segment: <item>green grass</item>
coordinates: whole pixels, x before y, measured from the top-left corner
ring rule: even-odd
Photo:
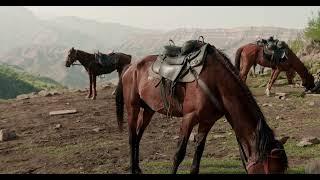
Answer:
[[[65,88],[57,82],[49,78],[43,77],[38,77],[25,72],[19,68],[15,67],[16,66],[4,65],[0,65],[0,99],[7,99],[14,98],[18,95],[21,94],[25,94],[33,92],[37,92],[43,89],[49,90],[56,89],[60,89]]]
[[[225,159],[214,159],[204,158],[201,160],[200,169],[200,174],[244,174],[246,173],[243,166],[241,161],[239,160]],[[141,163],[141,167],[144,173],[149,174],[170,174],[171,172],[172,162],[170,161],[164,161],[160,162],[145,162]],[[180,165],[177,173],[180,174],[186,174],[190,173],[191,163],[192,165],[192,160],[190,159],[185,159]],[[285,173],[290,174],[303,174],[304,172],[304,167],[302,166],[297,166],[295,167],[289,167],[288,171]]]

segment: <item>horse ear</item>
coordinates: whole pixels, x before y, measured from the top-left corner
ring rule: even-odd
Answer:
[[[290,137],[287,136],[283,137],[280,139],[278,140],[284,145],[286,143],[289,138]]]
[[[74,50],[74,47],[70,48],[73,50]]]

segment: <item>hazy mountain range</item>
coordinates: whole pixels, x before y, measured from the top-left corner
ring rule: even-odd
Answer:
[[[0,63],[3,62],[10,64],[19,66],[28,72],[38,75],[52,78],[66,86],[76,88],[88,87],[88,78],[83,68],[79,66],[72,67],[68,69],[64,66],[67,51],[72,47],[92,53],[98,50],[102,52],[115,51],[124,52],[133,56],[133,60],[137,60],[148,54],[156,54],[161,52],[163,45],[168,44],[168,40],[171,39],[175,41],[176,45],[181,45],[184,41],[192,39],[197,39],[200,35],[204,36],[205,40],[219,48],[224,49],[232,59],[237,48],[246,43],[255,41],[259,37],[266,37],[273,35],[277,38],[284,40],[294,39],[301,30],[272,27],[246,27],[227,29],[177,29],[169,31],[143,29],[112,23],[103,23],[91,20],[86,20],[75,17],[63,17],[47,20],[42,20],[33,15],[28,9],[21,7],[0,7],[0,21],[1,25],[0,32]],[[113,73],[100,81],[106,81],[116,77],[116,73]]]

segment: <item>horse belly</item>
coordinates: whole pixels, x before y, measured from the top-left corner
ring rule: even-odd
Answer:
[[[159,84],[160,79],[154,78],[156,79],[150,79],[149,77],[149,79],[139,86],[139,94],[141,99],[153,110],[162,114],[167,114],[167,110],[164,107],[163,99],[162,98],[160,92],[160,83],[157,87],[158,82]],[[171,105],[169,113],[170,114],[178,117],[182,116],[182,109],[181,109],[177,106],[175,101],[171,96],[167,98]],[[181,95],[181,88],[177,88],[177,94]]]

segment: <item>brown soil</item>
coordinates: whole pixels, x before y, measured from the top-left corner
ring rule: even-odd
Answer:
[[[129,159],[128,135],[126,129],[123,133],[119,133],[116,120],[114,95],[110,95],[115,88],[110,88],[98,91],[98,95],[96,100],[85,99],[86,92],[69,92],[49,97],[39,97],[23,100],[10,100],[6,102],[0,102],[0,129],[5,129],[15,130],[18,138],[10,141],[0,142],[0,173],[128,173]],[[292,88],[286,85],[282,87],[275,87],[272,92],[290,92],[287,100],[281,100],[274,97],[265,97],[263,88],[254,88],[254,94],[267,119],[269,125],[274,129],[277,136],[288,135],[294,140],[309,135],[320,137],[319,125],[320,110],[319,112],[320,98],[310,97],[301,98],[295,97],[293,92],[301,92],[302,88]],[[142,162],[161,161],[170,161],[175,151],[178,131],[181,120],[176,118],[168,119],[164,116],[156,114],[147,129],[142,139],[140,151],[140,158]],[[227,158],[239,159],[238,150],[232,129],[223,118],[218,121],[210,132],[203,157],[212,159]],[[49,116],[50,110],[77,109],[78,113],[74,114]],[[288,154],[291,165],[303,163],[312,157],[293,157]],[[186,159],[192,158],[195,143],[189,142]],[[223,134],[227,138],[212,138],[217,134]],[[315,106],[309,106],[307,101],[315,101]],[[271,103],[272,107],[261,105],[265,103]],[[62,124],[61,128],[55,129],[56,124]],[[100,132],[94,132],[94,128],[101,128]],[[281,120],[276,120],[276,116],[281,116]]]

